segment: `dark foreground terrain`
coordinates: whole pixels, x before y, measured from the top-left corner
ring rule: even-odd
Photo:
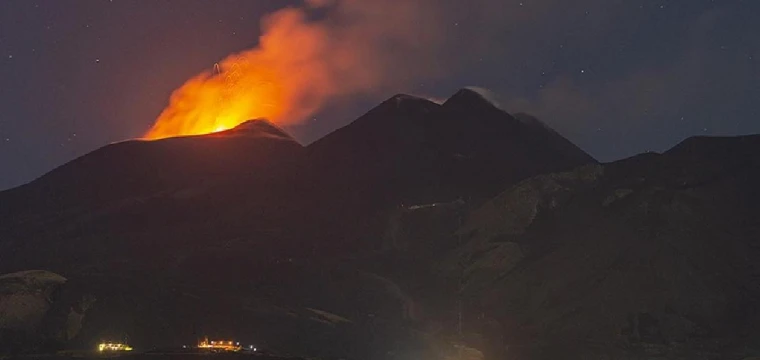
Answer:
[[[110,145],[77,159],[26,185],[0,193],[0,274],[0,332],[0,349],[8,353],[41,353],[67,348],[87,348],[101,340],[126,338],[137,348],[191,344],[200,336],[237,339],[281,353],[313,358],[376,359],[624,359],[745,360],[760,355],[760,155],[760,136],[688,139],[663,153],[648,153],[603,165],[530,115],[509,115],[473,91],[463,89],[442,105],[404,95],[394,96],[351,124],[304,148],[274,125],[258,120],[224,133],[151,142],[133,141]]]
[[[41,355],[13,356],[5,357],[5,359],[37,359],[41,358],[55,360],[94,359],[109,359],[132,360],[199,360],[203,359],[208,360],[304,360],[303,358],[291,357],[284,357],[231,353],[209,354],[178,354],[156,353],[146,353],[142,354],[105,355],[93,354],[61,355],[39,356]]]

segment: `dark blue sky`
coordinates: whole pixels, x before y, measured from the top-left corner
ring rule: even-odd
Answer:
[[[379,60],[382,81],[375,87],[327,101],[326,108],[290,130],[305,144],[349,122],[380,101],[401,92],[443,99],[461,87],[477,85],[499,94],[505,109],[532,112],[597,158],[606,162],[649,150],[662,151],[688,136],[760,133],[760,0],[659,0],[403,0],[404,10],[397,10],[401,0],[343,0],[357,17],[328,24],[336,34],[352,32],[367,37],[362,51]],[[172,90],[229,54],[257,45],[261,17],[287,5],[302,6],[300,1],[266,0],[88,0],[66,1],[5,0],[0,2],[0,147],[0,190],[25,183],[65,162],[108,143],[142,135],[164,107]],[[331,9],[313,13],[315,23],[331,18]],[[343,46],[337,36],[332,45]],[[405,16],[394,16],[394,11],[403,11]]]

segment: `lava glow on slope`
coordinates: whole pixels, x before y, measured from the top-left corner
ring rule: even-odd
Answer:
[[[336,93],[334,84],[335,62],[346,58],[339,52],[331,51],[327,27],[308,21],[305,9],[287,8],[268,15],[262,21],[262,33],[257,47],[229,56],[207,71],[192,78],[172,93],[169,103],[145,135],[144,139],[157,139],[175,136],[204,134],[230,129],[250,119],[264,119],[282,125],[300,121],[320,107],[326,98]]]
[[[274,74],[266,68],[252,64],[244,58],[232,57],[215,66],[214,71],[205,72],[189,80],[172,94],[169,106],[163,110],[153,126],[145,135],[145,139],[157,139],[175,136],[206,134],[230,129],[247,120],[255,118],[282,119],[284,100],[274,78]]]
[[[388,53],[384,44],[402,44],[408,48],[418,48],[420,43],[426,43],[427,39],[408,35],[419,32],[409,30],[405,25],[419,19],[416,3],[405,0],[384,1],[345,0],[339,1],[305,0],[301,6],[283,8],[261,18],[262,31],[256,47],[230,56],[218,63],[215,67],[194,77],[174,91],[167,106],[144,136],[145,140],[177,136],[203,134],[225,130],[251,119],[266,119],[278,125],[288,125],[306,120],[330,100],[374,92],[390,83],[396,84],[397,66],[390,66]],[[325,9],[331,16],[312,16],[315,9]],[[403,57],[403,64],[407,63],[407,58]]]

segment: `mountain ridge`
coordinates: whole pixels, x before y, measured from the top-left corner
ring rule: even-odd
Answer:
[[[40,268],[67,277],[65,301],[55,307],[57,330],[62,311],[91,294],[98,298],[84,316],[82,330],[67,343],[85,345],[104,334],[129,333],[136,345],[146,347],[191,339],[195,330],[224,334],[252,334],[258,343],[292,354],[340,358],[381,359],[447,358],[464,348],[477,359],[652,359],[667,353],[673,359],[731,359],[757,355],[741,350],[760,342],[750,299],[760,298],[760,289],[751,282],[760,275],[760,253],[756,248],[760,195],[755,184],[760,182],[760,136],[687,139],[662,154],[643,154],[603,165],[537,119],[523,114],[512,115],[473,90],[464,89],[442,104],[400,94],[389,98],[353,122],[304,147],[273,124],[256,119],[224,132],[192,137],[127,143],[98,150],[24,187],[0,195],[0,273]]]

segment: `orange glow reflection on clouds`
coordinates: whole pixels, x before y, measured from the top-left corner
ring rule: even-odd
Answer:
[[[220,62],[215,70],[202,73],[194,77],[173,92],[169,105],[165,108],[149,131],[143,137],[147,139],[156,139],[175,136],[203,134],[230,129],[247,120],[258,118],[265,118],[276,123],[285,124],[297,121],[313,112],[321,105],[321,101],[333,91],[326,75],[329,71],[324,60],[325,33],[318,25],[312,25],[305,21],[303,11],[296,9],[285,9],[271,15],[263,21],[263,34],[258,47],[241,53],[232,55]]]
[[[287,7],[262,18],[262,33],[257,47],[228,57],[220,62],[217,70],[210,70],[193,77],[173,93],[167,106],[144,137],[154,139],[176,136],[202,134],[229,129],[247,120],[264,118],[280,125],[287,125],[304,120],[317,111],[329,100],[341,101],[341,96],[359,96],[372,93],[383,94],[409,83],[418,81],[424,74],[434,74],[439,57],[426,44],[437,44],[441,31],[434,20],[435,1],[385,0],[307,0],[302,7]],[[317,8],[329,9],[329,16],[318,17],[308,16]]]

